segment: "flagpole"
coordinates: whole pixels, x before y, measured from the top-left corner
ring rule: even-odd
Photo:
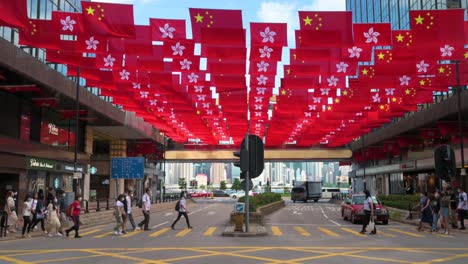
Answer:
[[[464,177],[466,176],[466,172],[464,166],[464,141],[462,113],[461,101],[463,86],[460,85],[459,59],[456,62],[456,67],[457,95],[458,125],[460,140],[460,146],[461,160],[460,181],[460,186],[464,187]]]
[[[79,113],[80,109],[79,100],[79,90],[80,86],[79,82],[80,74],[80,67],[77,67],[76,87],[75,108],[76,113],[75,114],[75,136],[74,157],[74,172],[76,175],[77,171],[77,159],[79,131]],[[77,184],[76,191],[80,196],[81,194],[81,182],[79,178],[77,180]]]

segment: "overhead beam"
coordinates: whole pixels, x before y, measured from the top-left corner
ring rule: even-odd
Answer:
[[[275,160],[340,160],[352,158],[352,151],[348,149],[306,149],[302,150],[294,149],[283,149],[281,150],[265,150],[264,159],[272,161]],[[172,150],[170,151],[166,151],[165,155],[165,159],[169,161],[200,161],[204,160],[219,161],[231,161],[236,159],[233,155],[233,150],[212,150],[214,151],[206,150]]]

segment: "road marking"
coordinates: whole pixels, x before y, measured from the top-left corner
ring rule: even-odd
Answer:
[[[324,233],[330,236],[337,237],[338,237],[341,236],[336,233],[328,229],[320,227],[318,227],[318,231],[319,230]]]
[[[304,236],[308,237],[312,235],[303,228],[298,226],[295,226],[294,228],[297,232],[303,236]]]
[[[342,226],[342,225],[330,219],[328,220],[333,223],[337,226]]]
[[[172,215],[174,213],[167,212],[169,213],[165,213],[164,216],[166,217]]]
[[[100,235],[95,236],[92,238],[102,238],[110,235],[114,233],[114,231],[110,231],[112,232],[107,232]]]
[[[341,229],[345,231],[354,235],[361,236],[361,237],[365,236],[365,235],[358,232],[354,230],[347,228],[342,227]]]
[[[169,221],[165,221],[165,222],[159,224],[152,227],[153,229],[163,225],[169,223]]]
[[[202,235],[207,236],[212,236],[216,230],[218,228],[216,227],[211,227]]]
[[[203,210],[204,209],[206,208],[203,208],[189,213],[187,214],[190,215],[191,215],[197,212],[199,212]]]
[[[0,256],[0,260],[4,260],[12,263],[19,264],[29,264],[30,262],[23,261],[12,258],[5,256]]]
[[[187,228],[183,230],[176,234],[176,237],[182,237],[186,235],[192,231],[192,229]]]
[[[377,234],[380,234],[384,236],[391,237],[396,237],[396,235],[390,233],[382,232],[380,229],[379,231],[378,229]]]
[[[392,228],[388,228],[388,230],[389,230],[399,233],[407,235],[414,237],[419,237],[417,238],[423,237],[425,236],[417,234],[416,234],[409,232],[396,229]]]
[[[83,233],[79,235],[82,236],[86,236],[91,234],[96,233],[100,231],[102,231],[102,229],[94,229],[96,230],[91,230]],[[70,238],[72,238],[71,236]]]
[[[212,211],[211,211],[206,214],[210,215],[214,215],[216,213]]]
[[[272,226],[271,229],[273,233],[274,236],[282,236],[282,233],[280,229],[278,229],[280,228],[276,226]]]
[[[302,215],[302,213],[297,211],[293,211],[293,214]]]
[[[169,231],[170,230],[172,229],[168,227],[166,228],[164,228],[157,231],[151,234],[149,237],[156,237],[165,233]]]
[[[121,237],[125,238],[134,236],[143,232],[142,230],[137,230],[139,231],[128,232],[125,234],[121,236]]]

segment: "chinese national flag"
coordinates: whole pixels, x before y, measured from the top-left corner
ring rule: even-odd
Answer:
[[[343,46],[352,43],[352,12],[347,11],[343,12],[319,12],[303,11],[299,11],[300,27],[301,31],[307,31],[309,38],[303,40],[305,43],[317,37],[322,36],[327,36],[339,39],[339,44]]]
[[[0,8],[1,12],[0,21],[0,26],[4,26],[16,28],[26,28],[28,24],[27,7],[27,0],[0,0]]]
[[[365,24],[353,24],[354,36],[354,41],[355,45],[360,46],[389,46],[392,44],[391,23],[367,23]]]
[[[275,47],[280,47],[287,46],[287,23],[250,23],[251,41],[251,46],[258,45],[263,45]]]
[[[52,19],[54,26],[55,32],[59,32],[63,35],[78,35],[84,32],[84,27],[83,23],[82,14],[80,13],[67,12],[53,11],[52,14]]]
[[[413,40],[413,34],[411,30],[393,30],[392,33],[392,38],[393,44],[392,48],[393,52],[393,55],[395,59],[407,59],[411,57],[414,57],[415,53],[415,48]]]
[[[83,67],[93,67],[95,64],[96,58],[88,57],[83,57],[83,53],[79,52],[75,52],[56,50],[48,50],[50,49],[46,50],[46,59],[47,61],[61,64],[66,64],[78,66]]]
[[[190,8],[189,11],[191,20],[192,28],[192,37],[196,42],[200,43],[201,39],[201,32],[203,28],[211,28],[242,29],[243,26],[242,21],[242,14],[241,10],[230,10],[208,9],[202,9]]]
[[[174,39],[172,40],[186,39],[186,24],[185,20],[173,19],[168,19],[150,18],[150,24],[152,32],[152,39],[155,41],[162,41],[169,40]]]
[[[19,30],[19,44],[29,46],[42,48],[55,49],[59,49],[60,45],[59,46],[60,39],[58,33],[53,34],[53,29],[53,25],[51,20],[34,19],[30,19],[28,23],[26,28]]]
[[[230,47],[210,46],[202,46],[202,56],[211,59],[215,59],[219,61],[230,60],[240,60],[245,61],[247,57],[247,49],[244,47]],[[279,61],[281,58],[281,52],[274,53],[273,50],[269,50],[267,46],[268,55],[265,51],[265,56],[270,55],[268,58],[279,55]],[[258,57],[263,58],[259,54]],[[281,49],[276,49],[279,50]]]
[[[95,2],[82,2],[83,20],[88,32],[89,33],[99,35],[126,38],[135,38],[135,33],[133,13],[133,5]]]

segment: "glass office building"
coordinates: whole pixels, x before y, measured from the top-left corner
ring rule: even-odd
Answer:
[[[353,12],[353,23],[360,23],[385,22],[391,22],[393,30],[402,29],[409,29],[410,25],[409,16],[409,10],[432,9],[462,8],[466,9],[468,5],[468,0],[346,0],[346,9]],[[465,18],[467,14],[465,10]]]

